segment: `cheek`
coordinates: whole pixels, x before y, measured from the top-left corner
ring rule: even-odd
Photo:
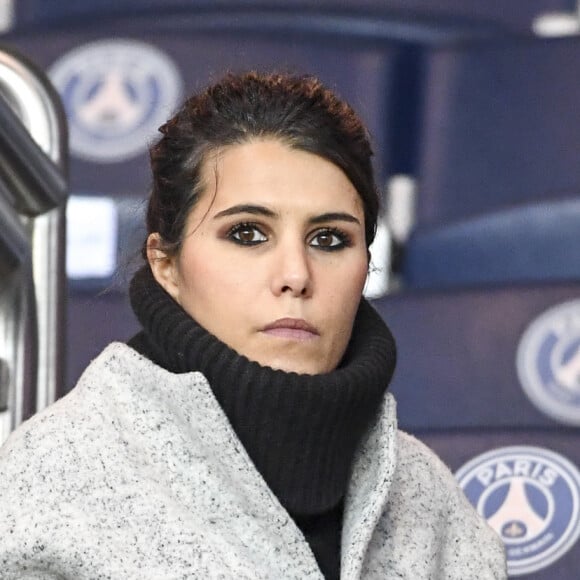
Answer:
[[[328,301],[328,305],[332,308],[337,325],[341,329],[341,333],[351,329],[362,294],[368,270],[366,259],[354,262],[350,267],[341,269],[331,282],[332,287],[327,294],[333,298]]]
[[[251,289],[249,288],[251,279],[248,273],[249,269],[241,266],[239,260],[225,259],[218,254],[209,259],[201,259],[197,256],[182,263],[180,285],[181,290],[180,295],[182,304],[190,314],[197,314],[201,311],[211,311],[214,316],[231,311],[239,301],[248,302],[244,297]]]
[[[366,254],[359,259],[354,261],[350,268],[345,268],[343,276],[343,283],[345,288],[348,288],[349,292],[355,295],[359,294],[356,299],[357,303],[362,293],[367,276],[369,267]]]

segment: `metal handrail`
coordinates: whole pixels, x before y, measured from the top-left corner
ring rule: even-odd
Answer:
[[[59,167],[50,159],[23,124],[19,116],[13,109],[13,104],[0,93],[0,101],[4,101],[0,107],[0,176],[12,193],[16,210],[21,214],[28,216],[36,216],[46,212],[61,204],[63,199],[66,199],[67,187],[66,180]],[[3,55],[0,52],[0,75]],[[7,91],[6,87],[0,84],[0,90]]]
[[[28,243],[26,259],[16,272],[2,279],[0,294],[5,313],[0,322],[0,345],[5,344],[1,356],[8,362],[10,428],[14,428],[31,414],[45,407],[56,399],[63,384],[64,352],[65,221],[67,160],[66,121],[60,99],[43,72],[23,57],[4,47],[0,52],[0,134],[1,164],[0,179],[9,190],[14,212],[6,218],[20,234],[25,230]],[[12,235],[12,246],[21,249],[17,253],[22,261],[22,235]]]
[[[29,242],[26,230],[12,204],[12,196],[2,182],[0,182],[0,255],[3,259],[0,263],[0,280],[6,280],[10,274],[24,263],[27,258],[29,251]]]

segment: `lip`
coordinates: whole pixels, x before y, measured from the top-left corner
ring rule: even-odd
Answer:
[[[261,331],[269,335],[298,340],[307,340],[319,336],[319,333],[317,329],[303,319],[289,318],[281,318],[265,326]]]

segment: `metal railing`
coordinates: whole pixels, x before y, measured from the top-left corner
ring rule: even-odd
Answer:
[[[64,350],[65,226],[67,152],[65,116],[59,98],[42,71],[22,57],[7,49],[0,48],[0,415],[0,442],[21,422],[57,399],[63,384]]]

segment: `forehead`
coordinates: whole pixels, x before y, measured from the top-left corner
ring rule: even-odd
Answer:
[[[202,165],[202,179],[205,185],[201,201],[205,198],[206,206],[211,202],[211,211],[219,211],[232,204],[247,203],[256,203],[281,210],[301,208],[305,212],[336,210],[349,211],[360,216],[363,212],[362,199],[346,175],[338,166],[319,156],[290,146],[276,139],[257,139],[241,144],[237,144],[220,149],[207,158]]]

